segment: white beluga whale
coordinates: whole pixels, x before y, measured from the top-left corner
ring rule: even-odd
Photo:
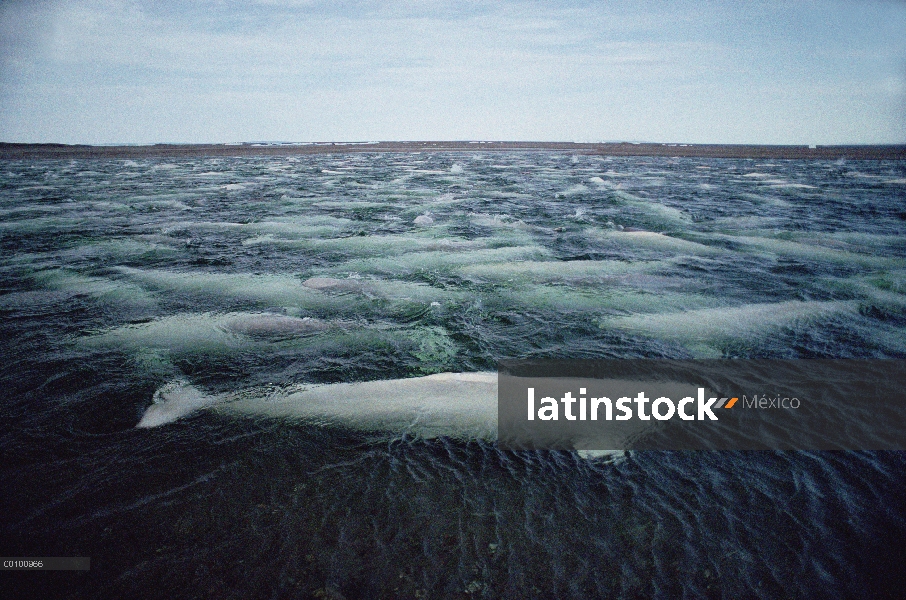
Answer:
[[[618,329],[663,340],[672,340],[682,343],[698,358],[718,358],[722,355],[719,348],[722,344],[736,340],[759,340],[774,334],[786,327],[806,326],[817,320],[856,314],[858,310],[858,303],[854,301],[808,301],[791,300],[782,302],[750,304],[734,307],[721,307],[607,318],[601,320],[600,325],[603,329]]]
[[[454,299],[465,295],[423,284],[389,279],[337,279],[323,274],[304,280],[289,274],[258,275],[247,273],[188,273],[160,270],[144,270],[127,267],[116,267],[114,271],[141,285],[154,290],[200,295],[211,298],[226,299],[232,302],[250,303],[271,309],[301,309],[349,316],[376,311],[380,313],[411,310],[413,304],[422,304],[426,307],[433,301]],[[443,257],[448,254],[438,250],[426,254]],[[385,261],[390,272],[394,271],[393,261],[399,258]],[[375,304],[374,299],[387,301],[387,306]],[[345,272],[360,270],[352,267]]]
[[[344,426],[361,430],[412,434],[427,438],[445,436],[473,439],[494,439],[497,431],[497,374],[492,372],[442,373],[406,379],[311,385],[296,385],[279,388],[257,388],[218,394],[209,394],[186,382],[178,381],[168,383],[155,392],[153,404],[146,410],[137,427],[150,428],[167,424],[200,410],[207,409],[223,413],[299,420],[324,425]]]
[[[620,456],[624,451],[609,448],[625,448],[640,436],[663,426],[663,422],[650,419],[616,423],[598,419],[577,423],[572,419],[569,432],[557,427],[526,434],[524,400],[508,398],[505,410],[499,410],[498,374],[494,372],[448,372],[412,378],[346,383],[262,387],[222,393],[207,393],[185,381],[172,381],[159,389],[136,427],[145,429],[163,426],[202,410],[209,410],[224,414],[289,420],[319,426],[348,428],[381,437],[409,435],[425,439],[444,437],[466,440],[480,439],[498,441],[498,425],[506,429],[507,445],[515,439],[518,447],[525,443],[532,447],[562,447],[565,442],[586,458]],[[696,388],[690,384],[673,382],[646,382],[608,378],[605,382],[614,398],[635,395],[642,388],[653,398],[679,393],[685,396],[695,396]],[[547,380],[560,389],[584,393],[588,379],[556,378]],[[524,380],[528,386],[542,380],[536,378]]]
[[[592,260],[556,261],[536,261],[526,260],[506,262],[464,265],[453,271],[459,276],[480,281],[507,282],[511,281],[526,282],[581,282],[585,281],[594,282],[610,281],[617,277],[628,273],[654,271],[665,266],[663,261],[640,261]]]
[[[399,256],[356,259],[341,263],[326,272],[347,273],[351,272],[390,275],[394,277],[422,272],[432,272],[449,273],[460,266],[484,263],[495,263],[522,260],[540,260],[549,259],[553,253],[538,245],[509,246],[452,252],[445,244],[437,244],[434,251],[410,252]]]
[[[313,277],[303,281],[302,285],[310,289],[321,291],[361,292],[364,286],[363,281],[356,279],[340,279],[325,277]]]
[[[666,235],[662,233],[631,228],[615,231],[592,227],[585,228],[584,235],[602,248],[627,248],[659,254],[699,256],[715,256],[728,253],[725,249]]]
[[[372,351],[376,348],[392,348],[394,352],[419,361],[418,373],[427,375],[448,370],[461,349],[442,326],[403,326],[383,321],[324,320],[314,317],[301,317],[267,313],[237,312],[215,313],[180,313],[89,332],[73,340],[83,349],[112,349],[131,354],[138,364],[160,374],[168,370],[175,375],[175,361],[189,359],[196,363],[211,361],[215,363],[233,358],[239,360],[252,355],[291,352],[311,358],[340,355],[347,356]],[[436,301],[432,307],[425,302],[424,309],[439,312],[447,310],[443,304]]]
[[[273,342],[290,339],[304,339],[337,327],[337,323],[310,317],[297,317],[268,313],[233,312],[229,313],[183,313],[103,330],[81,338],[80,343],[89,347],[114,347],[133,350],[155,348],[178,352],[229,352],[258,343]]]
[[[264,313],[232,313],[223,325],[234,332],[253,337],[260,337],[299,336],[315,334],[327,330],[332,325],[320,319],[309,317],[298,317]]]
[[[396,257],[402,254],[435,250],[458,251],[465,251],[485,248],[501,244],[496,240],[470,240],[448,235],[442,231],[436,231],[432,228],[419,230],[420,234],[415,233],[407,235],[393,234],[304,239],[298,240],[270,240],[274,243],[280,243],[287,246],[303,248],[320,253],[328,252],[341,254],[345,256],[365,258],[380,256]],[[431,218],[421,215],[414,220],[415,225],[431,225],[433,219],[429,222],[418,219]]]
[[[152,294],[137,285],[102,277],[87,276],[68,269],[48,269],[36,273],[32,276],[34,281],[46,289],[78,294],[84,294],[102,303],[144,307],[150,307],[155,305],[156,301]]]
[[[233,302],[253,303],[270,307],[297,307],[312,310],[316,309],[338,311],[342,308],[337,300],[305,287],[297,276],[286,274],[259,275],[246,273],[191,273],[158,269],[143,269],[121,266],[112,270],[144,288],[167,293],[195,294],[215,298],[226,298]]]
[[[805,237],[803,241],[794,241],[773,236],[767,237],[752,235],[730,235],[711,232],[705,235],[691,233],[691,237],[727,242],[737,246],[740,251],[750,254],[774,255],[778,257],[803,261],[809,264],[816,263],[834,264],[846,266],[878,269],[891,268],[902,268],[906,262],[901,258],[890,256],[890,246],[878,248],[865,244],[846,244],[829,236],[815,236],[811,239]],[[873,238],[865,238],[867,242],[882,243],[886,241],[880,235]]]

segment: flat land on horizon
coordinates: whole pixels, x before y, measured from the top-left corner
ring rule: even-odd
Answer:
[[[327,143],[295,144],[264,143],[222,144],[170,144],[103,146],[81,145],[0,143],[0,159],[148,158],[157,157],[247,156],[278,156],[331,153],[448,151],[452,152],[503,151],[558,151],[593,155],[734,158],[817,159],[906,160],[906,145],[819,146],[686,144],[648,143],[505,142],[438,141],[417,142]]]

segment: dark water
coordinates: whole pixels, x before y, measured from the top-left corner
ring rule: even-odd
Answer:
[[[906,553],[906,457],[901,453],[639,452],[615,462],[590,461],[568,452],[501,453],[491,441],[448,436],[431,439],[202,412],[154,430],[134,429],[157,388],[179,379],[213,392],[296,383],[354,382],[447,372],[492,370],[500,358],[906,358],[906,165],[900,162],[766,161],[582,157],[540,152],[504,154],[391,154],[185,160],[3,162],[0,166],[0,333],[2,344],[0,545],[5,556],[91,556],[91,572],[3,573],[3,587],[21,597],[362,597],[735,597],[900,597]]]

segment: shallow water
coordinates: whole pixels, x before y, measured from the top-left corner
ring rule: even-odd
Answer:
[[[350,382],[493,369],[500,358],[906,358],[906,166],[902,163],[588,157],[529,152],[473,154],[373,154],[131,161],[8,161],[0,165],[0,331],[4,347],[0,485],[3,491],[2,529],[6,556],[92,556],[90,573],[6,573],[29,595],[84,597],[276,597],[342,594],[347,597],[816,597],[869,595],[899,590],[906,535],[904,456],[900,453],[638,452],[616,463],[585,460],[570,452],[505,453],[486,441],[447,436],[431,439],[313,423],[244,418],[204,411],[155,430],[134,429],[157,388],[182,379],[213,393],[298,383]]]

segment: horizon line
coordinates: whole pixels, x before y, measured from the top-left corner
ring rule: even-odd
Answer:
[[[290,142],[262,141],[211,143],[110,144],[102,145],[80,144],[0,142],[0,159],[128,158],[281,155],[386,152],[463,152],[538,151],[571,152],[590,155],[722,158],[906,160],[906,144],[797,145],[783,144],[701,144],[674,142],[581,142],[460,140],[456,141],[427,140],[417,141]]]
[[[282,140],[252,140],[208,142],[194,141],[117,142],[103,142],[97,143],[45,141],[38,142],[0,141],[1,146],[51,146],[103,148],[112,147],[194,146],[283,146],[336,145],[415,144],[433,144],[437,143],[456,144],[521,144],[538,145],[549,144],[582,146],[599,145],[647,145],[680,146],[760,147],[819,148],[848,147],[895,147],[906,146],[906,141],[898,142],[855,142],[824,144],[802,142],[794,143],[730,142],[697,142],[675,141],[629,140],[622,139],[594,141],[556,140],[461,139],[460,139],[429,139],[335,140],[296,141]]]

